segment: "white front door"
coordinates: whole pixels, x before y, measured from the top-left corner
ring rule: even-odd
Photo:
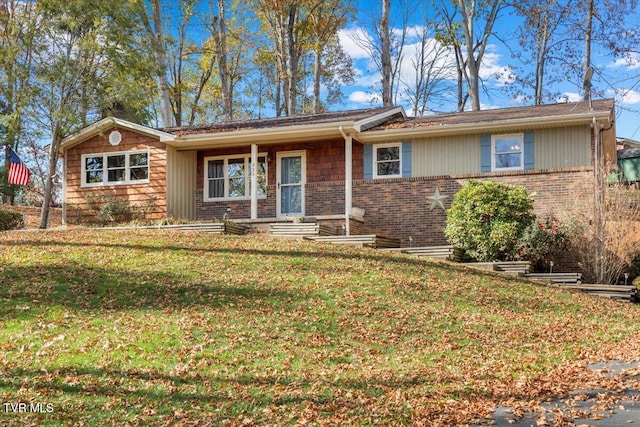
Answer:
[[[289,152],[277,152],[277,217],[292,216],[304,216],[306,172],[306,162],[305,151],[293,151]]]

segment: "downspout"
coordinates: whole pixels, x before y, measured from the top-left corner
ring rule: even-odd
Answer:
[[[67,224],[67,208],[66,193],[67,175],[66,171],[67,165],[67,155],[68,151],[66,149],[64,153],[62,169],[62,224],[65,225]]]
[[[257,185],[258,183],[257,176],[258,147],[256,143],[251,145],[250,172],[250,182],[251,186],[250,197],[250,217],[253,221],[258,218]]]
[[[594,115],[592,122],[592,126],[594,138],[594,216],[593,221],[596,229],[595,231],[596,239],[599,243],[603,242],[604,224],[604,206],[602,182],[601,171],[601,146],[599,125]],[[596,279],[599,283],[604,276],[600,256],[601,247],[598,243],[594,249],[596,264],[601,264],[596,266]]]
[[[598,127],[597,121],[594,115],[592,119],[592,124],[591,126],[593,130],[594,140],[594,173],[596,180],[597,185],[599,173],[600,157],[599,153],[600,149],[599,142],[600,133]]]
[[[352,167],[353,161],[352,138],[351,134],[347,135],[344,131],[342,125],[340,125],[339,130],[345,142],[345,235],[350,236],[350,214],[352,206],[352,182],[353,176]]]

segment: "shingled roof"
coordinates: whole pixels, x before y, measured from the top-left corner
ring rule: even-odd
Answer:
[[[438,126],[490,123],[509,120],[519,120],[562,116],[583,115],[592,112],[602,113],[612,111],[614,106],[614,99],[601,99],[590,102],[585,101],[534,106],[526,106],[451,113],[391,120],[370,130],[403,129]]]
[[[517,131],[542,127],[575,125],[589,123],[594,118],[610,122],[613,118],[614,99],[597,100],[536,106],[529,106],[443,114],[408,118],[401,107],[374,108],[318,114],[224,122],[207,125],[175,127],[155,129],[111,117],[103,119],[64,139],[60,147],[61,152],[113,127],[127,129],[157,137],[163,142],[181,149],[195,149],[209,147],[237,146],[251,144],[258,140],[263,144],[272,143],[325,141],[332,138],[341,138],[347,133],[363,143],[383,142],[393,138],[438,136],[486,131]]]
[[[330,112],[317,114],[245,120],[237,121],[223,122],[205,125],[174,127],[169,127],[161,129],[164,132],[178,136],[200,134],[218,133],[251,130],[279,128],[295,126],[314,125],[347,121],[354,122],[359,122],[369,119],[373,116],[390,112],[398,107],[387,107],[385,108],[375,108],[336,112]]]

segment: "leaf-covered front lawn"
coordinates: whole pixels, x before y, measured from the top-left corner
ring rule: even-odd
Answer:
[[[486,416],[496,402],[532,397],[526,393],[541,393],[536,381],[546,381],[555,372],[597,357],[597,352],[638,334],[639,307],[473,270],[460,266],[370,250],[287,240],[209,235],[196,232],[72,230],[41,232],[6,232],[0,234],[0,425],[112,425],[327,424],[449,424]]]

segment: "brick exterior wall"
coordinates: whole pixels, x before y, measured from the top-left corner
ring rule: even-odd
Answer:
[[[353,206],[365,210],[364,224],[352,224],[351,233],[356,234],[378,234],[389,237],[401,238],[403,246],[412,246],[447,245],[443,231],[446,221],[446,214],[437,204],[431,209],[433,201],[426,199],[438,189],[446,198],[442,201],[445,209],[449,208],[454,194],[470,179],[487,180],[526,187],[529,193],[535,195],[535,212],[540,216],[553,215],[561,218],[573,207],[576,195],[589,193],[593,179],[592,167],[501,172],[448,176],[400,178],[394,179],[364,180],[361,157],[362,146],[354,143],[354,163]],[[268,165],[268,178],[267,197],[258,200],[258,218],[274,218],[276,214],[276,152],[306,150],[307,156],[307,183],[305,187],[305,217],[313,217],[344,214],[344,147],[342,141],[328,142],[320,148],[312,149],[303,144],[292,144],[259,147],[259,153],[269,152],[271,159]],[[204,157],[210,156],[247,153],[247,147],[231,151],[212,150],[200,152],[198,156],[198,181],[196,199],[197,219],[205,221],[223,218],[226,213],[229,219],[242,219],[250,217],[250,200],[203,202]],[[330,224],[338,230],[342,228],[343,220],[330,220]]]
[[[145,220],[154,220],[166,218],[166,147],[158,138],[122,129],[118,129],[122,135],[122,142],[116,146],[109,145],[108,139],[111,129],[68,149],[65,154],[65,194],[66,222],[70,224],[89,223],[98,223],[96,207],[101,203],[109,201],[122,201],[127,203],[133,210],[136,215],[143,216]],[[92,187],[81,187],[81,181],[82,155],[104,153],[132,151],[135,150],[149,150],[149,182],[138,184],[107,185]]]
[[[305,188],[305,208],[306,216],[312,216],[344,213],[344,188],[345,170],[344,165],[345,155],[344,140],[340,139],[311,144],[298,143],[271,145],[258,145],[258,153],[269,153],[270,159],[267,170],[267,197],[258,200],[258,218],[276,218],[276,185],[277,169],[276,153],[290,151],[306,151],[306,172],[307,184]],[[250,147],[240,147],[233,149],[204,150],[198,153],[196,196],[196,219],[202,221],[209,221],[222,218],[226,212],[228,219],[245,219],[250,217],[250,200],[229,200],[210,202],[203,201],[204,173],[204,158],[212,156],[226,156],[236,154],[241,154],[245,155],[250,153]],[[363,179],[363,145],[354,142],[353,147],[353,175],[355,179]],[[316,196],[316,190],[321,194],[324,182],[332,183],[325,194]],[[341,183],[342,190],[340,194],[335,193],[336,183]]]
[[[574,209],[576,195],[588,194],[593,180],[593,168],[572,168],[570,169],[524,171],[505,173],[490,173],[486,174],[378,180],[361,180],[354,182],[353,206],[366,210],[364,226],[366,233],[376,233],[389,237],[401,238],[403,246],[409,246],[411,236],[413,246],[443,245],[447,243],[443,230],[446,222],[446,213],[437,205],[431,210],[433,202],[426,197],[433,195],[437,189],[447,198],[442,201],[446,210],[450,207],[453,195],[470,179],[486,180],[524,186],[530,194],[534,194],[534,210],[538,216],[553,215],[562,218]],[[336,183],[334,195],[340,194],[340,188],[343,183]]]

